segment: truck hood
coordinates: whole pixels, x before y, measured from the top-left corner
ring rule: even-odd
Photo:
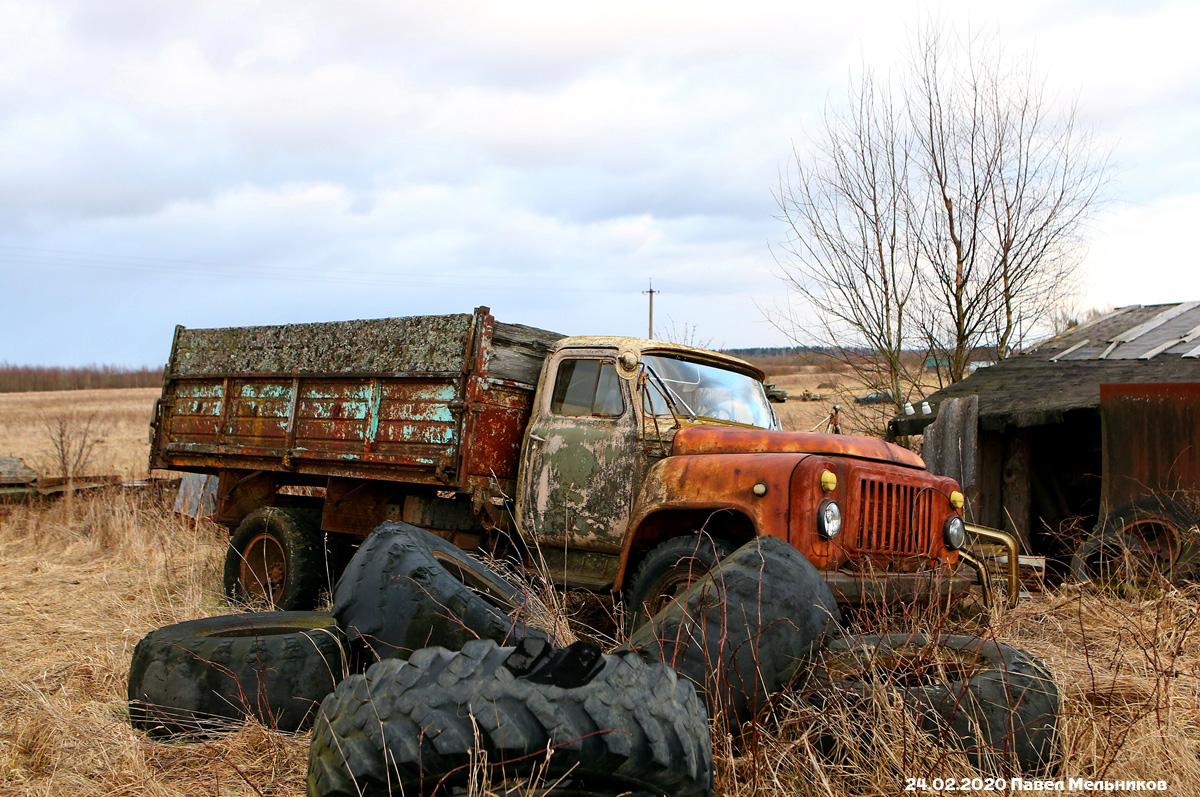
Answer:
[[[923,460],[912,451],[877,439],[856,436],[776,431],[738,427],[708,425],[687,426],[676,433],[672,447],[672,455],[770,453],[801,453],[853,457],[921,469],[926,468]]]

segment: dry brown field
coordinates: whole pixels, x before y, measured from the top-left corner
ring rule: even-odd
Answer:
[[[125,718],[126,676],[133,647],[144,634],[167,623],[232,611],[219,599],[223,531],[175,517],[150,495],[118,490],[54,503],[0,507],[0,794],[16,796],[159,795],[300,795],[304,789],[308,735],[286,736],[252,724],[230,737],[192,744],[154,743],[131,729]],[[1155,594],[1122,596],[1066,586],[1008,612],[945,618],[889,616],[863,620],[882,630],[966,631],[1009,642],[1040,658],[1053,674],[1062,698],[1060,754],[1055,776],[1115,780],[1166,780],[1171,795],[1200,793],[1200,592],[1167,587]],[[863,708],[837,702],[817,713],[796,696],[784,696],[775,711],[738,742],[716,733],[717,795],[835,797],[902,794],[906,778],[961,778],[978,774],[962,756],[917,731],[912,717],[885,698]],[[145,427],[156,391],[117,390],[77,396],[23,394],[0,396],[0,455],[10,451],[32,462],[41,454],[36,420],[54,407],[85,406],[113,424],[105,439],[113,470],[139,476],[146,456]],[[818,753],[821,739],[841,739],[848,753],[836,762]],[[812,401],[787,422],[799,429],[823,411]],[[798,389],[816,376],[796,374]]]
[[[147,471],[149,426],[156,400],[161,393],[160,388],[131,388],[125,389],[0,393],[0,456],[22,457],[30,467],[47,476],[60,476],[54,461],[50,437],[56,421],[61,418],[70,419],[75,428],[80,428],[90,420],[96,445],[87,472],[79,475],[119,474],[128,480],[144,477]]]

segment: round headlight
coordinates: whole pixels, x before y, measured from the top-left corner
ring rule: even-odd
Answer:
[[[826,540],[832,539],[838,535],[841,529],[842,519],[840,508],[835,501],[828,499],[821,502],[818,509],[817,528],[819,535]]]
[[[965,525],[961,517],[956,515],[948,518],[944,525],[943,533],[946,547],[952,550],[957,550],[963,547],[966,541],[966,532]]]

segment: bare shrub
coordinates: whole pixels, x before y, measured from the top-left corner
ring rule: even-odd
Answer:
[[[83,476],[91,467],[94,453],[103,440],[104,431],[95,414],[84,415],[74,408],[54,416],[42,414],[42,422],[48,442],[50,468],[63,478],[70,480]]]

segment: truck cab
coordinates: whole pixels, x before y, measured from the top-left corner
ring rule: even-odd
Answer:
[[[576,337],[559,340],[546,358],[522,448],[516,518],[531,559],[554,580],[568,585],[621,591],[636,616],[652,612],[733,549],[757,535],[770,534],[788,540],[820,568],[840,599],[851,603],[966,590],[971,579],[955,570],[965,539],[958,486],[950,479],[930,475],[917,455],[879,440],[781,431],[760,369],[728,355],[646,339],[619,337]]]

